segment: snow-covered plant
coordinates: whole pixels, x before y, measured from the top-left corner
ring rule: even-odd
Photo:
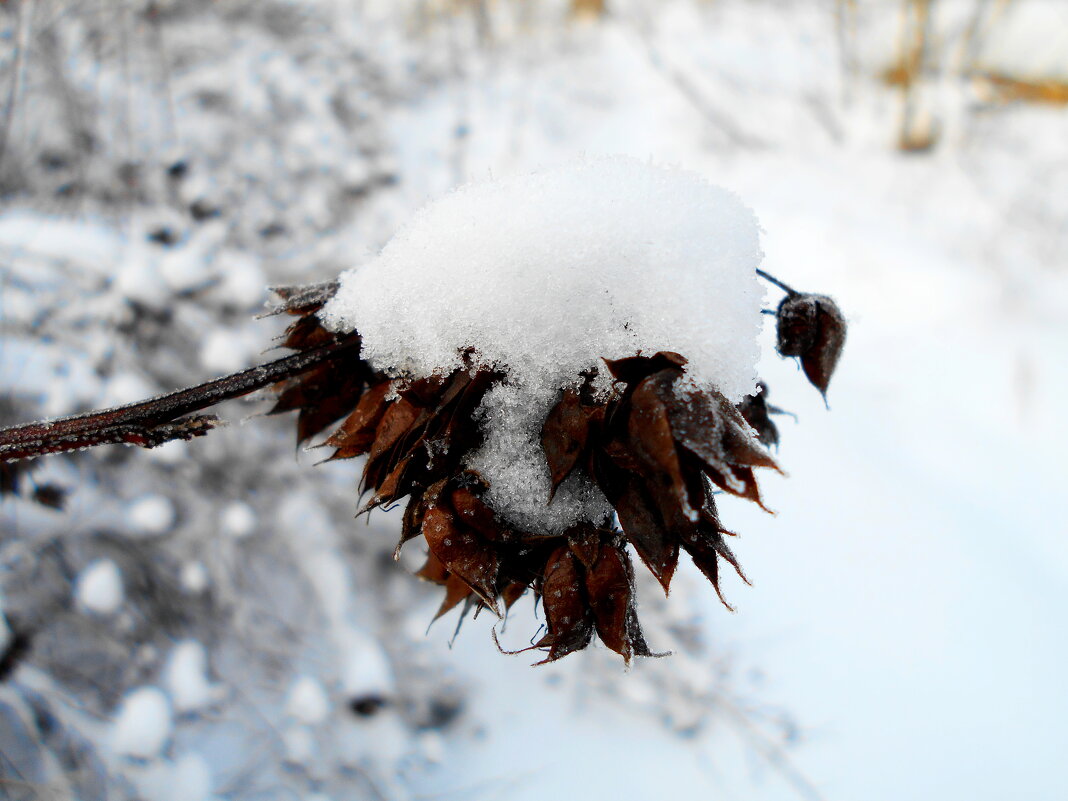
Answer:
[[[757,220],[733,195],[683,171],[616,158],[586,161],[510,180],[468,185],[425,209],[373,260],[326,284],[278,289],[280,312],[297,316],[280,343],[297,353],[269,364],[136,405],[0,431],[0,456],[11,459],[122,441],[147,447],[205,434],[217,421],[193,412],[271,384],[279,393],[271,413],[298,411],[297,436],[304,443],[344,420],[323,442],[335,460],[366,456],[361,488],[372,493],[364,511],[406,501],[400,543],[422,536],[429,554],[418,575],[445,588],[439,616],[456,606],[502,614],[530,588],[542,600],[547,632],[533,644],[551,661],[587,646],[595,635],[625,659],[653,653],[638,624],[629,544],[667,592],[683,550],[718,591],[721,559],[740,572],[714,499],[721,492],[762,504],[754,469],[778,467],[766,448],[778,438],[756,370],[764,277],[788,293],[777,309],[779,354],[800,357],[807,378],[825,393],[844,341],[845,321],[832,299],[796,292],[757,268],[762,257]]]

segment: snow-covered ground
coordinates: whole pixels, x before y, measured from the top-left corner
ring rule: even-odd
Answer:
[[[275,797],[602,798],[1063,799],[1068,787],[1058,763],[1065,749],[1068,529],[1060,513],[1067,425],[1058,399],[1068,388],[1068,111],[1064,105],[989,104],[951,70],[925,78],[925,111],[939,120],[939,140],[923,154],[898,151],[900,96],[875,78],[896,50],[899,4],[865,4],[843,23],[833,2],[615,2],[605,18],[565,21],[556,8],[509,2],[447,11],[447,4],[319,3],[302,35],[278,38],[270,21],[219,27],[207,13],[168,23],[170,53],[202,53],[171,72],[176,134],[143,158],[163,167],[192,152],[190,176],[124,208],[97,202],[103,168],[86,171],[82,211],[42,198],[44,179],[31,174],[0,215],[4,336],[0,375],[26,417],[131,398],[255,361],[276,325],[250,321],[264,282],[323,278],[365,259],[425,202],[467,179],[520,173],[582,155],[623,154],[684,167],[736,192],[761,220],[766,269],[795,287],[834,295],[850,321],[849,339],[825,406],[764,334],[761,370],[775,404],[798,414],[781,420],[783,477],[765,477],[764,496],[775,517],[727,500],[720,507],[752,586],[727,580],[732,616],[687,565],[667,602],[640,587],[651,646],[680,652],[624,668],[601,647],[542,668],[496,651],[485,619],[468,620],[454,642],[452,616],[424,632],[438,601],[395,568],[367,564],[393,549],[392,520],[351,523],[353,469],[293,464],[291,430],[262,417],[164,453],[44,464],[35,478],[74,487],[65,515],[5,500],[3,567],[24,572],[27,544],[66,532],[77,602],[47,636],[98,632],[115,651],[149,639],[96,708],[83,681],[61,675],[55,646],[40,646],[2,690],[5,732],[28,726],[27,695],[12,698],[12,681],[50,699],[67,724],[104,748],[107,766],[157,799],[185,780],[199,798],[243,798],[247,788]],[[1068,75],[1061,4],[1020,1],[987,25],[978,56],[1030,75]],[[139,549],[151,549],[175,578],[152,597],[165,637],[144,636],[137,598],[146,592]],[[955,3],[936,21],[941,53],[958,51],[974,4]],[[160,78],[85,64],[101,95]],[[462,687],[463,713],[448,725],[425,725],[400,708],[442,707]],[[521,647],[533,626],[527,601],[501,636],[504,648]],[[368,719],[343,717],[346,701],[382,695],[386,712]],[[196,224],[169,216],[201,198],[225,212]],[[326,125],[335,96],[352,105],[351,127]],[[255,783],[245,776],[256,750],[278,758]],[[33,152],[34,127],[14,127],[11,153]],[[229,629],[211,631],[207,609],[241,613]],[[178,245],[163,249],[144,240],[163,226],[177,231]],[[28,613],[5,580],[5,610]],[[237,458],[251,449],[279,475]],[[174,604],[194,623],[172,624]]]

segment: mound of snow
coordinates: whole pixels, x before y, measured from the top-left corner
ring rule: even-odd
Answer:
[[[172,699],[174,708],[179,713],[191,712],[202,708],[218,700],[221,689],[213,686],[207,675],[208,665],[206,651],[200,642],[193,640],[186,640],[176,644],[169,657],[164,676],[166,685]]]
[[[320,682],[309,676],[302,676],[297,679],[290,690],[286,703],[286,713],[304,724],[311,725],[320,723],[328,717],[330,709],[329,700]]]
[[[156,536],[164,534],[172,528],[176,520],[177,516],[174,506],[170,499],[162,495],[154,494],[140,497],[131,503],[127,512],[129,522],[135,534],[150,536]]]
[[[474,347],[481,363],[504,366],[516,380],[561,386],[577,381],[581,371],[600,366],[600,360],[660,350],[679,351],[690,360],[690,374],[736,400],[754,390],[762,291],[754,271],[762,257],[757,220],[736,196],[691,173],[621,157],[581,161],[525,176],[465,186],[423,209],[372,261],[342,275],[338,294],[322,311],[323,322],[333,330],[361,332],[365,357],[378,369],[424,376],[461,367],[463,350]]]
[[[110,615],[118,610],[124,599],[124,591],[121,572],[115,562],[109,559],[100,559],[92,562],[80,573],[75,583],[74,594],[78,606],[87,611],[102,615]]]
[[[580,475],[567,482],[549,504],[549,474],[538,440],[543,422],[561,387],[578,384],[584,371],[598,369],[604,382],[603,360],[669,349],[689,359],[689,376],[698,383],[713,385],[735,402],[755,389],[762,290],[754,271],[762,257],[757,219],[734,195],[693,174],[622,157],[585,160],[526,176],[465,186],[423,209],[371,262],[342,274],[338,293],[321,311],[325,326],[338,331],[358,330],[364,339],[363,355],[375,368],[396,375],[422,377],[458,369],[471,348],[475,363],[505,369],[509,380],[487,394],[480,412],[487,441],[468,463],[490,481],[489,503],[523,528],[558,533],[579,519],[601,522],[610,511],[600,491]]]
[[[172,728],[172,719],[170,705],[166,696],[159,688],[149,686],[135,689],[125,697],[114,721],[112,733],[112,748],[117,754],[144,759],[151,759],[159,754],[169,739]]]

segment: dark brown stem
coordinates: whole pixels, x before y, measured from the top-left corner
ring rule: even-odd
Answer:
[[[47,421],[40,421],[0,429],[0,461],[11,461],[105,444],[124,443],[152,447],[174,439],[187,439],[204,434],[218,423],[217,418],[201,415],[186,417],[192,413],[244,395],[306,372],[323,363],[359,347],[359,338],[347,338],[208,382],[128,405]]]
[[[783,290],[790,296],[798,295],[799,293],[775,277],[760,269],[756,269],[757,275]]]

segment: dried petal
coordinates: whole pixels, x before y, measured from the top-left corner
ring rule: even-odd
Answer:
[[[585,449],[589,431],[589,415],[583,407],[579,392],[574,389],[565,389],[557,403],[548,414],[541,433],[541,443],[549,467],[551,479],[550,500],[554,495],[559,485],[570,475]]]
[[[472,590],[469,585],[456,575],[449,575],[445,583],[446,594],[439,608],[435,614],[433,620],[437,620],[457,605],[471,596]]]
[[[777,427],[770,418],[770,413],[775,409],[767,404],[768,390],[765,382],[758,382],[756,393],[744,398],[736,407],[745,420],[756,433],[759,440],[765,447],[777,446],[779,442],[779,435]]]
[[[568,654],[586,647],[592,639],[594,626],[591,613],[582,592],[582,581],[578,564],[566,546],[561,546],[549,557],[545,570],[542,588],[542,602],[546,617],[547,632],[534,647],[549,649],[549,654],[540,664],[554,661]]]
[[[597,528],[587,523],[578,525],[568,531],[566,535],[571,552],[586,569],[590,569],[599,558],[602,536],[607,533],[611,536],[612,532]]]
[[[449,572],[445,566],[432,551],[429,550],[425,564],[414,574],[418,577],[433,583],[444,586],[449,576]]]
[[[474,532],[458,524],[454,514],[440,506],[434,506],[425,511],[422,532],[431,550],[452,574],[462,579],[480,598],[485,604],[496,612],[496,594],[495,587],[498,570],[498,561],[495,551],[487,544],[479,541]]]
[[[627,442],[638,461],[644,478],[655,496],[664,493],[674,498],[675,504],[687,510],[688,500],[676,450],[675,439],[664,397],[675,398],[670,388],[678,374],[672,370],[663,370],[648,377],[640,382],[631,395],[627,420]],[[670,515],[665,515],[665,519],[670,519]]]
[[[335,295],[339,287],[339,281],[332,280],[326,282],[302,285],[270,287],[270,291],[277,295],[282,302],[264,316],[269,316],[282,313],[298,315],[308,315],[318,310]]]
[[[610,372],[615,379],[633,386],[653,373],[666,369],[675,369],[681,371],[688,360],[677,353],[666,351],[660,351],[650,358],[642,355],[616,360],[604,360]]]
[[[597,634],[607,647],[620,654],[627,663],[634,653],[634,644],[632,640],[631,622],[634,617],[634,600],[630,574],[627,569],[629,558],[624,550],[614,547],[606,547],[601,552],[595,564],[588,570],[585,578],[590,607],[594,617]]]
[[[615,499],[610,498],[616,510],[623,532],[634,547],[639,556],[667,592],[677,564],[679,549],[678,536],[670,531],[664,522],[653,499],[649,497],[640,479],[631,473],[625,480],[624,491]]]
[[[501,539],[501,528],[493,512],[479,496],[469,487],[461,486],[451,492],[451,504],[459,520],[465,525],[473,529],[486,539],[491,541]]]
[[[360,399],[355,409],[336,431],[324,443],[337,449],[331,459],[347,459],[368,453],[374,441],[376,429],[388,406],[387,396],[391,387],[391,381],[382,381],[367,390]]]

